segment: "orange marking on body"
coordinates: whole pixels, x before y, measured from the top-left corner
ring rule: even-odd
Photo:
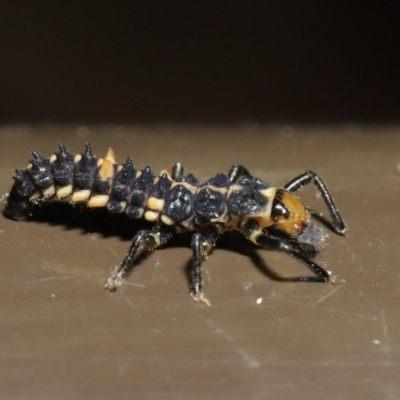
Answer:
[[[99,171],[99,175],[102,181],[105,181],[112,177],[114,173],[114,165],[107,157],[103,159],[103,163],[102,164]]]
[[[116,164],[115,155],[115,154],[112,148],[110,146],[109,148],[106,155],[105,159],[106,159],[112,163],[112,164]]]
[[[279,217],[277,223],[279,227],[290,234],[297,235],[301,233],[305,224],[311,218],[308,212],[297,197],[291,193],[285,192],[282,197],[282,202],[289,212],[290,214],[289,218]]]

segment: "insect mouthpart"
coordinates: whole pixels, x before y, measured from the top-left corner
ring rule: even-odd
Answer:
[[[296,241],[299,243],[304,250],[311,250],[315,249],[317,250],[321,248],[325,239],[328,235],[324,230],[312,222],[307,220],[307,223],[303,225],[303,228],[301,234],[297,236],[294,236]]]

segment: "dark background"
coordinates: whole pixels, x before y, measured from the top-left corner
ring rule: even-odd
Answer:
[[[1,2],[0,27],[0,122],[187,122],[202,123],[225,122],[399,122],[399,3],[366,1],[355,4],[345,2],[295,1],[267,1],[193,2],[77,1],[17,1]]]

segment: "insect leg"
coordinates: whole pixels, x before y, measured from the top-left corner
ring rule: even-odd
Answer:
[[[308,277],[301,278],[301,281],[306,282],[316,281],[319,282],[329,282],[330,276],[328,272],[307,257],[302,254],[299,250],[294,249],[283,240],[280,238],[270,236],[260,231],[260,234],[255,236],[253,241],[260,246],[267,249],[275,250],[286,253],[300,262],[312,271],[316,276],[316,278]]]
[[[336,233],[343,235],[345,235],[347,231],[346,225],[342,218],[328,189],[326,185],[320,177],[312,171],[308,170],[307,171],[293,179],[284,186],[284,189],[288,191],[293,193],[311,182],[314,183],[317,189],[321,195],[328,209],[333,221],[333,227]]]
[[[171,227],[161,226],[156,226],[150,230],[142,230],[137,233],[134,238],[130,248],[122,263],[120,265],[117,270],[115,270],[107,282],[104,288],[113,291],[124,282],[125,278],[132,268],[136,254],[142,250],[147,250],[147,251],[155,249],[167,243],[173,235]]]
[[[249,171],[244,167],[240,165],[233,165],[230,169],[228,173],[229,180],[233,183],[234,183],[240,178],[244,176],[249,177],[251,177],[251,175]]]
[[[267,249],[274,250],[286,253],[300,262],[308,268],[315,274],[317,278],[305,277],[300,280],[308,282],[306,281],[328,282],[330,279],[330,274],[296,249],[290,246],[284,239],[268,235],[259,226],[258,221],[251,219],[240,229],[247,239],[259,246]]]
[[[194,233],[192,237],[191,244],[193,251],[193,256],[190,274],[191,282],[191,297],[197,302],[201,302],[210,307],[210,302],[204,295],[202,291],[202,273],[201,264],[215,245],[217,238],[217,229],[210,224],[202,233]]]

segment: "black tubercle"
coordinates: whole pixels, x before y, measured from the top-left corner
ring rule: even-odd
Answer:
[[[29,160],[32,167],[27,170],[35,184],[35,186],[40,189],[46,189],[53,185],[53,181],[50,169],[50,164],[49,160],[41,155],[35,151],[31,151],[31,152],[35,160]]]
[[[186,182],[196,187],[199,186],[199,182],[197,178],[192,174],[190,174],[186,175],[177,177],[176,181],[179,182]]]
[[[229,213],[241,217],[253,215],[262,212],[267,208],[269,201],[267,197],[260,193],[260,190],[268,189],[271,185],[251,176],[244,176],[235,181],[235,186],[239,187],[238,189],[233,191],[229,197],[227,203]]]
[[[231,184],[231,182],[229,178],[226,174],[220,173],[215,176],[216,177],[211,178],[202,185],[203,186],[211,185],[219,188],[226,188],[230,186]]]
[[[206,223],[210,222],[214,220],[220,216],[225,211],[226,205],[226,195],[216,190],[211,189],[210,187],[206,186],[198,191],[194,203],[194,211],[199,218],[197,220],[200,225]]]
[[[60,151],[57,153],[55,153],[56,159],[51,165],[51,174],[53,178],[54,184],[58,187],[64,187],[72,184],[74,168],[74,155],[68,151],[68,150],[60,141],[59,146]]]
[[[13,187],[8,197],[6,205],[4,211],[4,216],[10,219],[17,220],[23,220],[29,217],[34,206],[34,204],[30,201],[29,197],[21,196],[15,187]]]
[[[159,199],[164,199],[172,184],[172,181],[168,178],[168,174],[164,172],[159,178],[157,182],[153,185],[149,194],[149,197],[153,197]]]
[[[126,215],[131,218],[138,218],[141,216],[141,212],[146,202],[149,193],[154,181],[155,177],[154,173],[149,166],[146,166],[139,177],[135,179],[130,189],[131,195],[129,201],[129,205],[126,210]]]
[[[74,175],[74,186],[82,190],[87,189],[91,189],[93,178],[96,168],[98,159],[94,156],[93,152],[89,143],[86,143],[84,152],[81,155],[81,160],[75,164]]]
[[[176,185],[173,189],[168,192],[165,199],[164,213],[171,218],[174,222],[181,222],[186,220],[192,215],[193,199],[193,194],[185,186],[181,185]]]
[[[113,188],[107,207],[108,211],[112,213],[119,213],[123,211],[121,202],[127,201],[129,196],[131,192],[131,185],[135,178],[136,172],[133,162],[132,158],[128,157],[125,163],[120,171],[116,172],[114,179]]]
[[[23,220],[29,216],[34,205],[30,199],[34,195],[36,191],[35,186],[31,180],[30,176],[26,170],[16,169],[14,177],[15,182],[8,197],[6,205],[4,211],[4,215],[8,218],[16,220]]]
[[[241,186],[245,188],[256,190],[262,190],[270,188],[272,185],[252,176],[243,176],[236,181],[236,184]]]
[[[15,189],[16,193],[22,197],[29,197],[33,195],[35,193],[36,189],[34,184],[31,180],[29,174],[27,170],[17,169],[15,171],[15,175],[13,176],[15,180],[15,183],[13,189]]]

